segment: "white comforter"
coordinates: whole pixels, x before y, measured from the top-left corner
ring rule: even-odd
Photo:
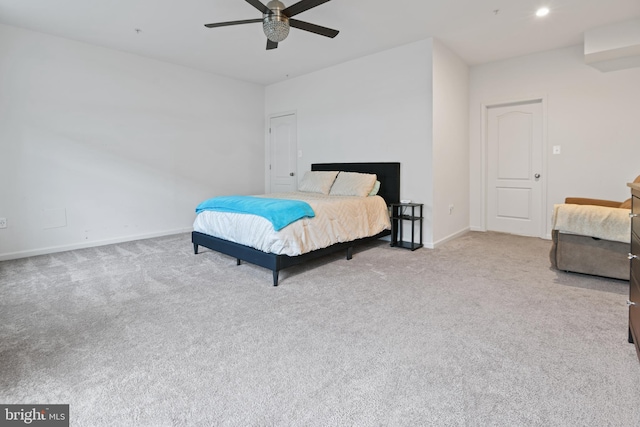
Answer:
[[[266,219],[255,215],[206,211],[198,214],[193,225],[194,231],[203,233],[258,249],[264,252],[293,256],[330,246],[335,243],[345,242],[375,235],[390,228],[389,214],[385,201],[381,197],[331,196],[313,193],[294,192],[267,194],[263,197],[302,200],[306,201],[314,209],[315,217],[301,219],[285,227],[279,231],[275,231],[272,224]]]
[[[565,233],[588,236],[617,242],[629,243],[631,234],[631,222],[629,216],[630,211],[626,209],[589,205],[558,204],[554,206],[554,211],[552,219],[553,229]]]

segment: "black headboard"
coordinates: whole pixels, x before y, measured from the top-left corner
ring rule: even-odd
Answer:
[[[377,180],[381,183],[378,195],[384,198],[387,204],[395,203],[399,203],[400,199],[400,163],[396,162],[381,162],[379,163],[319,163],[311,165],[311,171],[335,171],[354,172],[376,174]]]

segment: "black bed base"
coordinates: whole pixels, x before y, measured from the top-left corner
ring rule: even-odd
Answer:
[[[213,250],[236,258],[238,266],[243,261],[245,261],[272,270],[273,274],[273,286],[278,286],[278,276],[280,270],[300,263],[345,249],[347,250],[346,259],[349,260],[352,258],[353,248],[356,244],[377,239],[391,234],[389,230],[385,230],[377,235],[348,242],[338,243],[331,246],[296,256],[280,255],[265,252],[243,245],[218,238],[198,232],[192,232],[192,240],[194,248],[194,253],[198,255],[198,247],[203,246]]]

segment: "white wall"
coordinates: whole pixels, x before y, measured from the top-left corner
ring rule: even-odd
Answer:
[[[469,229],[469,118],[468,112],[469,98],[469,68],[458,56],[439,41],[434,39],[433,48],[433,148],[432,152],[433,182],[433,202],[432,206],[433,238],[434,245],[447,240]]]
[[[298,148],[304,153],[298,164],[298,177],[315,162],[399,161],[402,165],[401,197],[425,203],[424,243],[430,247],[466,229],[483,229],[481,105],[544,96],[547,109],[546,225],[548,230],[552,206],[570,195],[623,200],[629,197],[625,184],[640,173],[636,157],[640,141],[640,68],[604,73],[584,64],[582,45],[467,68],[455,54],[435,39],[422,40],[262,88],[254,85],[120,52],[0,25],[0,183],[0,216],[8,219],[9,228],[0,230],[0,259],[189,230],[193,217],[193,207],[204,198],[220,194],[261,192],[270,185],[264,179],[265,116],[295,110],[298,120]],[[562,145],[562,155],[550,154],[553,145]]]
[[[264,186],[264,87],[128,54],[16,28],[0,25],[0,216],[8,219],[8,228],[0,230],[0,260],[54,251],[190,230],[197,202],[224,193],[259,193]]]
[[[575,46],[472,67],[470,75],[470,169],[471,207],[470,224],[473,229],[484,229],[482,196],[481,105],[543,96],[547,104],[547,168],[545,180],[547,186],[546,211],[546,229],[550,231],[550,219],[553,205],[564,201],[566,196],[574,196],[609,199],[622,201],[630,197],[626,184],[640,174],[639,159],[640,143],[640,68],[604,73],[584,64],[582,46]],[[561,154],[553,156],[551,146],[561,145]]]
[[[432,103],[431,83],[432,79],[432,41],[425,40],[354,60],[266,87],[266,115],[292,111],[297,111],[298,147],[304,154],[298,161],[298,177],[310,168],[311,163],[326,162],[373,162],[396,161],[401,162],[401,197],[431,205],[432,193],[431,163]],[[425,240],[431,241],[431,225],[425,223]]]

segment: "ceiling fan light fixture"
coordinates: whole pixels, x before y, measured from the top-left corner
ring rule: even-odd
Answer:
[[[286,39],[289,33],[290,28],[289,24],[288,19],[276,19],[281,17],[279,17],[272,15],[268,15],[270,16],[264,18],[263,25],[263,31],[267,38],[273,42],[278,43]]]

